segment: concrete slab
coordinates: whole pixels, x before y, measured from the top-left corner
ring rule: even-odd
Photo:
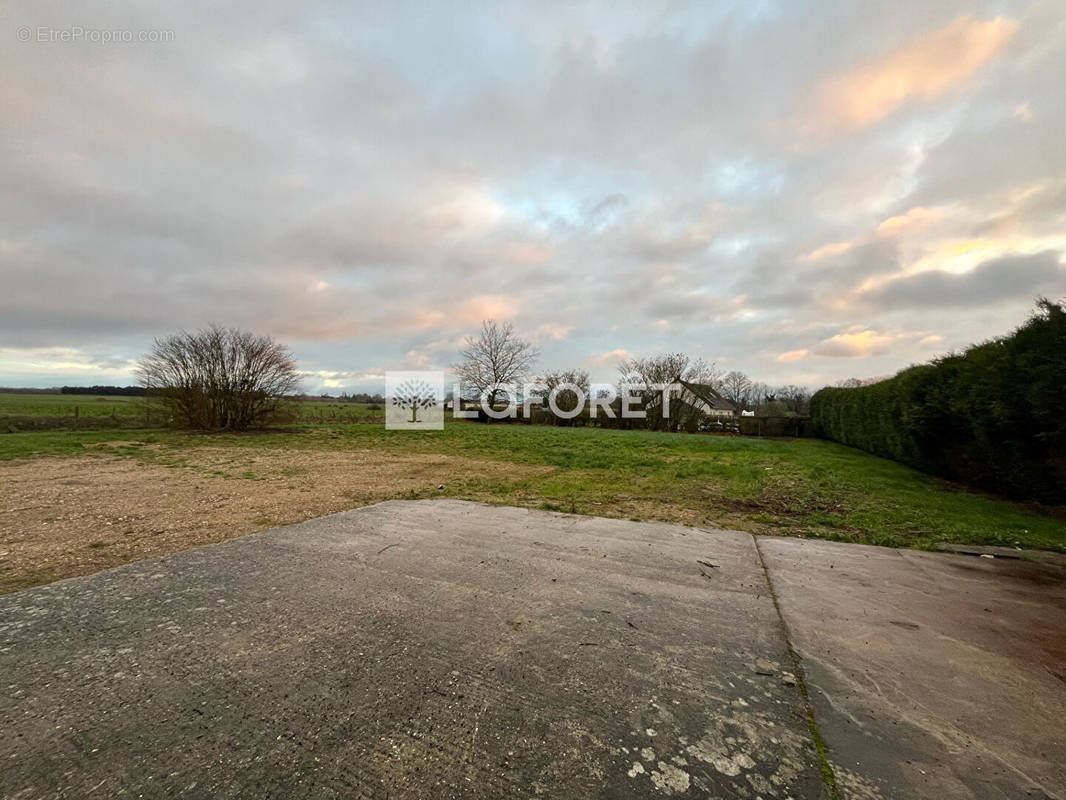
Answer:
[[[7,797],[305,797],[382,798],[641,797],[816,798],[822,794],[821,774],[800,691],[780,678],[790,655],[752,538],[746,534],[553,514],[451,501],[390,502],[0,598],[0,795]]]
[[[1038,561],[895,550],[818,541],[760,538],[759,543],[796,649],[801,654],[819,727],[844,798],[1066,798],[1066,560],[1048,555]]]

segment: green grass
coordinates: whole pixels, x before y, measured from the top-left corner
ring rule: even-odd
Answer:
[[[321,400],[310,400],[306,401],[288,403],[286,409],[299,423],[360,423],[384,421],[384,409],[380,405],[371,408],[371,404],[337,402]]]
[[[182,453],[200,446],[285,449],[378,451],[384,460],[395,454],[444,454],[540,467],[492,478],[457,477],[444,493],[454,497],[580,513],[731,527],[755,532],[814,537],[892,546],[931,547],[941,542],[1034,547],[1066,551],[1066,523],[1060,508],[1046,514],[1022,505],[968,491],[863,452],[818,439],[778,440],[594,429],[449,423],[442,432],[385,431],[382,425],[320,425],[254,434],[193,434],[170,431],[82,431],[0,434],[0,459],[99,452],[99,443],[117,440],[142,442],[106,448],[109,453],[180,467]]]
[[[14,393],[0,392],[0,432],[11,430],[41,430],[86,427],[98,428],[109,420],[114,420],[117,426],[129,427],[142,424],[145,418],[146,402],[144,397],[80,395],[50,393]],[[347,403],[323,400],[289,401],[282,406],[283,418],[299,424],[347,424],[379,422],[384,421],[384,409],[364,403]],[[149,420],[159,424],[169,415],[157,401],[152,401]]]
[[[52,393],[30,394],[0,392],[0,417],[73,417],[75,408],[77,408],[79,417],[109,417],[113,415],[121,417],[143,417],[145,401],[144,397],[116,396],[77,395]]]

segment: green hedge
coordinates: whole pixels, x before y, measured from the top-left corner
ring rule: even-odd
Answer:
[[[825,388],[813,395],[810,413],[818,435],[871,452],[937,475],[1008,496],[1051,503],[1066,503],[1066,311],[1062,304],[1041,300],[1036,313],[1012,335],[991,341],[925,365],[912,367],[885,381],[861,388]]]

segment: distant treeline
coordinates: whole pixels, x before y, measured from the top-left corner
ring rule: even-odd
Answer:
[[[78,386],[64,386],[60,388],[60,394],[79,395],[131,396],[145,396],[147,390],[142,386],[115,386],[95,385],[86,387]]]
[[[376,404],[384,404],[385,400],[384,396],[380,394],[359,393],[351,394],[343,391],[340,395],[334,396],[329,394],[313,395],[301,395],[300,399],[307,401],[340,402],[353,403]]]
[[[904,371],[889,380],[858,388],[825,388],[813,395],[810,414],[819,435],[887,457],[928,472],[1008,496],[1051,503],[1066,503],[1066,309],[1063,304],[1040,300],[1036,313],[1012,334]]]

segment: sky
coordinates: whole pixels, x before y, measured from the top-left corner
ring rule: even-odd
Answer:
[[[484,318],[507,320],[540,348],[539,369],[586,368],[595,380],[611,380],[619,359],[678,350],[770,383],[817,387],[843,379],[884,375],[1013,329],[1029,315],[1037,296],[1066,297],[1066,7],[1061,0],[983,2],[946,0],[528,3],[483,2],[86,2],[15,0],[0,7],[0,363],[0,385],[125,384],[154,337],[215,323],[267,333],[292,347],[306,392],[381,390],[385,369],[445,369]]]

